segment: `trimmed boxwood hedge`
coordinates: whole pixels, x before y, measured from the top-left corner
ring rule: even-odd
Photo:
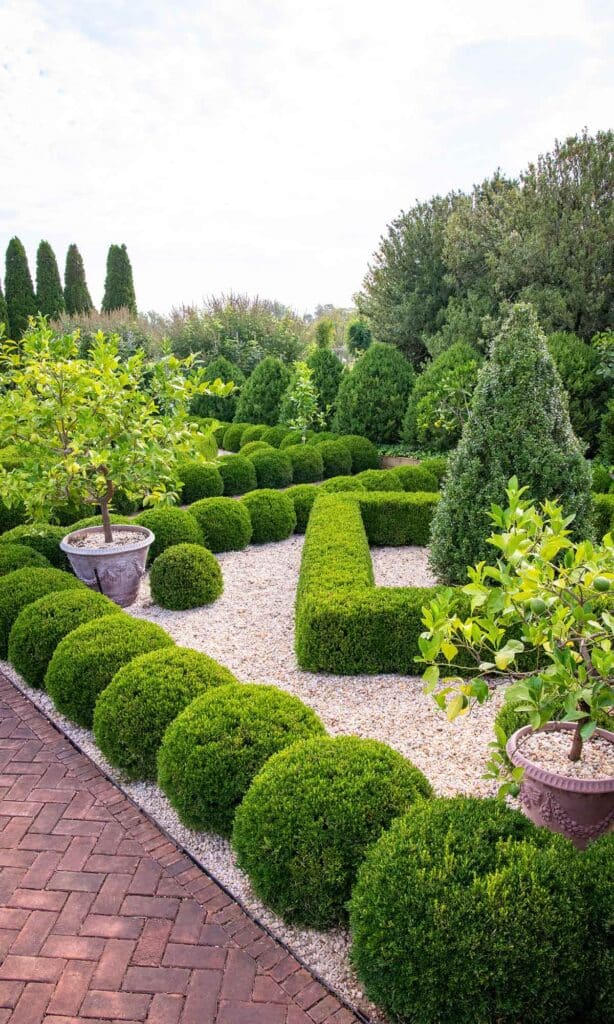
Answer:
[[[446,473],[448,461],[446,456],[430,456],[420,461],[420,467],[434,476],[437,481],[438,488],[440,488]]]
[[[398,479],[401,483],[403,490],[407,492],[438,492],[438,482],[436,477],[421,466],[404,465],[396,468],[391,471]]]
[[[14,571],[0,578],[0,658],[6,658],[10,632],[20,612],[27,606],[47,594],[76,589],[85,590],[85,585],[72,574],[55,568],[40,567],[26,567]]]
[[[285,424],[268,427],[262,435],[261,439],[275,448],[280,448],[281,443],[288,433],[288,428]]]
[[[262,440],[263,435],[269,428],[267,424],[248,425],[242,433],[240,442],[241,448],[250,442]]]
[[[9,636],[8,649],[9,660],[29,685],[39,688],[43,686],[48,665],[59,642],[73,630],[84,623],[119,612],[117,605],[102,594],[86,589],[70,589],[63,592],[49,593],[23,608],[13,625]]]
[[[154,602],[164,608],[172,610],[184,610],[202,606],[214,602],[223,592],[223,580],[221,570],[212,552],[199,545],[185,543],[172,546],[155,559],[150,572],[151,595]]]
[[[223,435],[223,449],[229,452],[238,452],[241,444],[241,436],[243,432],[250,424],[242,422],[231,423]]]
[[[459,1024],[564,1024],[585,1019],[596,989],[591,913],[587,911],[587,884],[584,859],[565,838],[537,828],[520,813],[499,802],[465,797],[417,802],[368,852],[350,902],[350,925],[353,942],[351,958],[369,996],[393,1019],[433,1024],[450,1021]]]
[[[285,454],[291,461],[292,473],[292,479],[296,484],[317,482],[322,479],[324,470],[322,458],[317,447],[305,444],[291,445],[284,450]]]
[[[289,488],[284,492],[293,502],[296,518],[295,533],[304,533],[306,529],[312,507],[319,492],[319,487],[313,484],[300,484]]]
[[[254,452],[248,456],[255,469],[259,488],[284,488],[292,484],[292,463],[288,455],[280,450],[270,449]]]
[[[190,512],[198,523],[203,535],[205,546],[214,553],[232,550],[242,550],[249,544],[252,534],[252,526],[248,511],[244,505],[230,497],[204,499],[190,506]]]
[[[370,469],[357,474],[355,478],[361,482],[367,491],[393,491],[400,492],[404,490],[403,485],[394,470],[382,469]]]
[[[256,777],[236,813],[232,839],[240,867],[247,872],[257,896],[286,920],[316,929],[346,923],[346,905],[366,851],[395,818],[407,812],[416,799],[433,796],[429,782],[413,764],[384,743],[352,736],[333,738],[323,737],[301,742],[273,756]]]
[[[250,460],[240,455],[231,454],[220,457],[217,467],[223,482],[224,494],[230,496],[241,495],[257,487],[256,473],[253,465]]]
[[[34,549],[44,556],[53,567],[60,569],[69,569],[69,564],[67,558],[60,549],[59,544],[69,531],[64,527],[48,524],[22,524],[7,531],[0,536],[0,543],[18,543]]]
[[[252,543],[264,543],[283,540],[290,536],[295,529],[297,520],[292,499],[288,496],[288,492],[282,492],[271,489],[259,489],[246,494],[240,500],[246,505],[252,524]]]
[[[11,543],[0,544],[0,577],[21,568],[28,567],[51,567],[50,562],[39,552],[33,548],[23,544]]]
[[[217,464],[195,462],[184,462],[179,468],[179,473],[181,480],[181,501],[185,504],[190,504],[203,498],[223,495],[223,482]]]
[[[261,440],[255,440],[246,443],[240,450],[240,455],[244,457],[248,457],[256,452],[263,451],[275,451],[274,447],[266,442]]]
[[[124,771],[130,779],[155,779],[157,772],[157,753],[167,727],[192,700],[212,687],[239,683],[229,670],[204,654],[181,647],[169,647],[139,656],[121,668],[98,698],[94,712],[93,729],[96,742],[110,763]]]
[[[155,539],[149,551],[149,561],[152,562],[169,547],[181,543],[198,544],[202,545],[204,541],[202,531],[198,523],[190,511],[174,507],[161,507],[144,511],[136,518],[135,522],[154,532]]]
[[[342,440],[326,441],[316,447],[322,458],[324,478],[328,478],[341,475],[349,475],[352,471],[352,457],[351,453]]]
[[[599,541],[609,532],[614,533],[614,494],[592,494],[593,507],[592,516],[596,536]]]
[[[81,624],[61,640],[52,657],[45,676],[45,687],[60,712],[81,726],[91,728],[96,700],[120,668],[134,658],[149,651],[175,645],[172,639],[158,624],[136,619],[122,612]]]
[[[355,477],[342,476],[332,477],[325,481],[320,486],[320,491],[324,493],[334,493],[352,491],[360,491],[364,493],[366,489],[363,483]]]
[[[369,469],[375,469],[379,468],[380,463],[378,451],[376,445],[367,438],[357,435],[342,435],[339,439],[350,452],[352,460],[352,473],[356,474]]]
[[[245,684],[241,686],[216,687],[192,702],[168,727],[158,754],[158,782],[187,827],[230,835],[236,808],[243,798],[254,777],[271,756],[294,742],[324,733],[324,727],[315,712],[298,699],[272,686]]]

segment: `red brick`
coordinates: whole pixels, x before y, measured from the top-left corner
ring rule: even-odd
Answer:
[[[146,921],[141,937],[133,957],[133,963],[144,966],[152,966],[161,964],[171,929],[171,922],[166,919],[154,918]]]
[[[77,1015],[82,1002],[88,990],[94,969],[94,964],[87,961],[71,961],[64,971],[55,989],[47,1010],[49,1014],[70,1016]]]
[[[175,994],[176,995],[159,993],[154,995],[149,1010],[147,1020],[148,1024],[177,1024],[180,1018],[184,1000],[183,996]]]
[[[321,984],[315,981],[311,981],[311,983],[300,991],[295,998],[296,1003],[303,1009],[307,1011],[316,1003],[328,994]]]
[[[70,837],[50,834],[45,835],[37,834],[25,834],[19,844],[21,848],[36,851],[48,851],[53,850],[61,852],[66,850],[70,842]]]
[[[194,970],[191,974],[181,1021],[181,1024],[213,1024],[216,1020],[217,1003],[222,981],[222,973],[218,971],[204,971]]]
[[[163,962],[163,966],[208,969],[222,969],[226,959],[226,950],[216,946],[204,946],[188,944],[180,944],[169,942],[166,947]]]
[[[22,879],[20,888],[45,889],[53,874],[62,855],[58,852],[52,850],[40,852]],[[51,885],[50,888],[60,888]]]
[[[135,947],[135,940],[121,939],[109,939],[106,943],[103,953],[96,968],[92,983],[93,988],[103,990],[116,990],[120,988],[125,973]]]
[[[1,816],[16,817],[27,817],[34,818],[41,810],[43,805],[33,801],[13,801],[3,800],[0,809]]]
[[[0,849],[0,868],[7,867],[23,867],[28,868],[32,863],[35,858],[35,854],[29,851],[20,849]]]
[[[120,992],[107,992],[94,990],[87,993],[80,1010],[80,1016],[106,1019],[120,1021],[145,1020],[150,1002],[150,996]]]
[[[16,889],[13,894],[9,902],[9,906],[35,910],[41,910],[60,911],[68,898],[66,892],[52,891],[43,891]]]
[[[97,960],[102,954],[105,947],[104,940],[95,937],[71,936],[63,935],[51,935],[47,940],[41,951],[41,956],[58,957],[63,957],[67,959],[90,960]]]
[[[285,1024],[286,1018],[286,1007],[279,1005],[267,1004],[257,1004],[249,1002],[221,1002],[218,1015],[216,1019],[216,1024]]]
[[[92,912],[98,914],[115,914],[119,912],[123,900],[131,879],[130,875],[121,873],[107,876],[92,906]]]
[[[174,919],[179,909],[179,901],[175,898],[142,896],[136,895],[126,895],[121,907],[121,913],[130,916],[143,916],[151,918],[159,918]]]
[[[357,1024],[357,1017],[346,1008],[344,1006],[334,1014],[331,1020],[335,1024]],[[287,1024],[291,1024],[289,1020]]]
[[[327,995],[319,1002],[310,1008],[308,1012],[315,1024],[322,1024],[340,1009],[340,1003],[333,995]]]
[[[0,1007],[14,1008],[24,988],[24,983],[17,981],[0,981]]]
[[[221,926],[213,924],[205,924],[202,928],[198,940],[202,945],[221,946],[226,945],[228,941],[228,935]]]
[[[153,860],[149,858],[142,858],[139,863],[135,874],[130,886],[129,891],[131,894],[154,895],[162,872],[161,866]]]
[[[33,911],[11,947],[11,953],[18,955],[34,955],[38,953],[58,918],[58,913],[46,911]]]
[[[286,1024],[313,1024],[312,1019],[302,1010],[294,1004],[291,1004],[288,1008]],[[353,1023],[357,1024],[353,1017],[352,1019]]]
[[[66,890],[70,892],[88,892],[97,893],[105,880],[105,876],[101,873],[94,873],[78,871],[61,871],[57,870],[52,876],[49,883],[49,888],[55,890]]]
[[[12,929],[16,931],[20,930],[26,923],[30,915],[28,911],[24,909],[10,908],[4,908],[0,907],[0,929]]]
[[[307,986],[312,983],[313,979],[311,975],[303,968],[301,968],[288,977],[283,983],[283,988],[291,995],[295,995]]]
[[[287,1005],[289,1001],[289,996],[274,980],[265,975],[257,975],[254,982],[252,997],[256,1002],[278,1003],[283,1005]]]
[[[84,868],[96,841],[95,836],[76,836],[71,839],[69,846],[58,865],[58,870],[67,871],[80,871]],[[88,870],[96,870],[93,868],[88,868]]]
[[[221,998],[228,1000],[250,1000],[256,972],[256,962],[241,950],[231,949],[228,952],[222,987]]]
[[[11,980],[54,982],[58,979],[67,961],[57,958],[47,958],[31,956],[15,956],[8,954],[0,968],[0,978]]]
[[[138,918],[129,918],[112,915],[105,915],[89,914],[80,929],[80,934],[105,938],[137,939],[141,933],[144,923],[144,919]]]
[[[123,984],[123,989],[130,992],[169,993],[185,993],[191,973],[185,969],[162,967],[152,967],[134,966],[127,969]]]
[[[70,894],[67,899],[62,911],[59,916],[54,931],[58,934],[69,935],[78,933],[83,922],[88,915],[94,899],[94,893],[76,892]]]
[[[114,854],[92,854],[87,861],[84,869],[89,872],[120,873],[133,874],[137,867],[138,859],[135,857],[121,856]]]
[[[29,983],[25,988],[10,1018],[12,1024],[40,1024],[45,1014],[46,1008],[53,991],[53,986],[49,984]]]

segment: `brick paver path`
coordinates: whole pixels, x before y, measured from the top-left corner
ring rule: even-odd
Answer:
[[[75,1020],[192,1024],[355,1024],[358,1019],[325,990],[300,964],[243,913],[242,909],[162,834],[0,674],[0,1024],[69,1024]]]

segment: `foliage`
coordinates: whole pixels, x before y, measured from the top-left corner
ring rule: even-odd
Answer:
[[[421,465],[417,466],[406,465],[398,467],[390,471],[401,483],[404,490],[410,492],[422,491],[423,492],[434,492],[438,490],[438,482],[436,477]]]
[[[63,313],[65,308],[64,296],[56,258],[52,248],[49,242],[42,240],[39,245],[37,252],[36,287],[36,303],[38,312],[47,317],[54,319]]]
[[[108,252],[104,293],[102,303],[102,311],[108,313],[118,309],[126,309],[132,314],[136,314],[137,310],[131,263],[127,251],[126,245],[111,244]]]
[[[175,610],[183,610],[202,606],[214,602],[223,592],[223,580],[220,567],[213,554],[203,546],[190,543],[180,543],[169,548],[154,560],[150,573],[151,596],[154,602],[164,608]]]
[[[352,470],[352,455],[350,449],[345,444],[342,439],[334,441],[326,441],[316,446],[317,451],[321,457],[323,464],[323,472],[324,478],[342,475],[349,475]]]
[[[279,448],[283,440],[289,432],[287,426],[284,424],[279,424],[267,428],[265,432],[262,435],[262,440],[273,447]]]
[[[614,533],[614,494],[595,494],[593,497],[593,520],[596,536],[599,541],[608,533]]]
[[[230,835],[235,811],[257,773],[272,755],[297,741],[324,733],[324,727],[315,713],[298,699],[272,686],[246,684],[214,688],[192,702],[167,728],[158,756],[158,782],[187,827]]]
[[[89,313],[94,308],[86,281],[83,260],[76,244],[72,243],[68,247],[66,259],[64,279],[64,301],[66,313],[70,316]]]
[[[8,309],[0,281],[0,325],[3,325],[3,328],[0,328],[0,337],[4,336],[9,329],[9,324]]]
[[[21,503],[14,503],[9,508],[0,498],[0,540],[2,534],[24,523],[25,515],[25,509]]]
[[[353,491],[358,491],[365,492],[366,489],[363,483],[357,478],[343,475],[329,478],[320,485],[320,493],[335,493]]]
[[[213,687],[239,683],[230,671],[206,655],[176,646],[143,654],[120,668],[97,701],[94,713],[93,730],[97,744],[110,763],[119,768],[131,779],[155,780],[157,772],[157,754],[167,727],[193,700]]]
[[[8,336],[15,341],[19,341],[27,329],[29,318],[35,316],[37,309],[36,300],[25,249],[19,238],[13,237],[9,242],[6,253],[5,278],[5,298],[8,314],[7,332]]]
[[[212,381],[219,379],[224,383],[232,383],[236,389],[228,395],[220,397],[213,395],[196,395],[192,404],[192,413],[202,417],[209,417],[230,422],[234,419],[240,389],[245,381],[245,375],[239,366],[220,355],[205,365],[205,375],[207,380]]]
[[[312,372],[312,382],[317,400],[317,408],[327,422],[331,421],[343,371],[343,365],[338,356],[327,347],[316,347],[309,355],[306,360],[306,364]]]
[[[25,545],[42,554],[53,567],[60,569],[68,569],[68,561],[58,545],[67,532],[62,527],[53,525],[39,523],[37,524],[20,524],[4,532],[0,538],[0,543],[16,544]]]
[[[18,569],[26,567],[50,567],[50,562],[41,554],[31,547],[21,544],[5,543],[0,545],[0,577],[4,576]]]
[[[37,567],[25,567],[16,570],[0,578],[0,658],[6,658],[10,632],[21,610],[44,595],[72,589],[84,589],[84,585],[71,574],[55,568]]]
[[[255,468],[258,488],[283,488],[289,486],[292,482],[292,461],[285,451],[270,448],[251,452],[248,457]]]
[[[232,550],[242,550],[249,544],[252,534],[251,520],[248,511],[243,504],[228,497],[205,498],[190,506],[190,512],[196,520],[202,531],[205,546],[214,553]]]
[[[191,510],[185,510],[173,507],[161,507],[141,512],[134,522],[152,531],[155,539],[149,550],[149,559],[150,563],[171,546],[185,543],[190,544],[203,545],[203,535],[199,525]]]
[[[559,372],[569,400],[569,413],[574,432],[588,447],[588,453],[594,455],[597,449],[601,418],[605,411],[608,395],[613,393],[612,388],[606,388],[599,372],[600,366],[600,355],[596,348],[588,344],[574,334],[562,332],[557,332],[548,337],[548,347]]]
[[[251,424],[253,425],[246,426],[241,435],[240,445],[242,450],[249,442],[260,441],[267,430],[270,429],[266,424]]]
[[[248,458],[253,453],[261,451],[276,451],[273,446],[264,441],[256,440],[247,442],[240,448],[240,454],[244,457]]]
[[[605,412],[601,422],[601,428],[599,438],[599,450],[602,458],[610,465],[614,465],[614,398],[609,401]]]
[[[217,463],[217,467],[223,482],[223,494],[231,496],[243,494],[257,487],[256,473],[252,462],[240,455],[229,454],[221,457]]]
[[[190,461],[179,464],[180,488],[181,501],[185,504],[190,504],[204,498],[221,496],[225,490],[218,464]]]
[[[405,489],[402,480],[394,470],[378,469],[370,469],[357,474],[356,478],[364,487],[368,491],[402,491]]]
[[[343,444],[350,452],[352,461],[351,472],[356,474],[368,469],[375,469],[379,467],[379,458],[376,446],[366,438],[358,435],[346,435],[339,438]]]
[[[227,452],[238,453],[241,445],[241,438],[243,431],[251,424],[237,422],[229,425],[223,436],[222,446]]]
[[[268,355],[256,367],[242,388],[236,407],[235,420],[251,424],[266,424],[271,426],[278,423],[282,397],[290,382],[290,372],[285,364],[279,359]]]
[[[464,343],[457,343],[445,351],[428,365],[417,377],[409,399],[403,422],[403,438],[408,444],[436,451],[452,449],[456,446],[469,413],[473,393],[477,380],[481,357],[474,347]]]
[[[264,543],[283,540],[292,534],[296,525],[296,516],[292,500],[286,492],[281,492],[271,489],[257,489],[243,496],[241,500],[248,510],[252,524],[252,543]]]
[[[372,333],[367,323],[358,316],[349,322],[347,326],[346,339],[347,348],[351,354],[359,354],[363,352],[368,348],[372,341]]]
[[[446,456],[431,456],[420,460],[420,468],[433,475],[436,479],[438,488],[442,485],[447,469],[448,461]]]
[[[566,514],[575,514],[574,529],[578,536],[590,535],[590,470],[571,427],[561,381],[532,308],[525,304],[516,304],[493,343],[490,358],[480,371],[471,411],[458,447],[451,456],[442,497],[434,518],[430,554],[431,565],[444,583],[464,582],[466,566],[488,558],[489,507],[504,500],[507,482],[515,474],[537,500],[560,496]]]
[[[316,346],[322,349],[329,348],[334,344],[335,328],[335,324],[331,317],[324,316],[316,322],[314,333]]]
[[[232,840],[241,869],[245,870],[258,897],[287,921],[319,929],[346,923],[346,906],[359,868],[367,851],[394,819],[407,811],[416,799],[431,796],[431,788],[425,777],[407,760],[384,743],[352,736],[306,740],[276,754],[257,775],[236,812]]]
[[[285,448],[283,454],[290,459],[292,470],[292,478],[295,484],[310,483],[321,480],[324,472],[324,466],[322,457],[318,448],[310,445],[300,444]]]
[[[313,484],[300,484],[289,488],[284,493],[293,503],[296,519],[295,533],[305,533],[311,510],[320,489]]]
[[[288,430],[287,431],[280,443],[278,447],[282,450],[288,447],[303,443],[303,436],[299,430]],[[308,431],[306,437],[306,443],[311,443],[315,435],[310,431]]]
[[[314,380],[314,370],[305,362],[297,361],[294,365],[291,380],[282,398],[279,413],[280,424],[284,424],[300,433],[302,444],[306,442],[309,429],[317,427],[323,427],[326,421],[324,413],[320,407],[320,400]]]
[[[606,494],[614,492],[614,469],[612,474],[607,466],[602,463],[594,461],[591,466],[592,488],[592,492],[600,494]]]
[[[374,342],[342,379],[338,394],[333,429],[342,434],[357,434],[365,436],[375,442],[386,442],[398,439],[408,399],[413,383],[413,372],[410,364],[399,351],[392,346]]]
[[[96,338],[99,332],[108,335],[117,336],[119,353],[122,359],[132,355],[139,350],[144,350],[148,361],[157,360],[168,346],[168,342],[160,332],[151,315],[134,314],[126,309],[120,309],[109,312],[97,312],[93,307],[83,312],[65,313],[53,321],[52,325],[56,333],[66,335],[79,331],[79,355],[85,359],[96,342]],[[144,372],[143,386],[146,387],[150,366]]]

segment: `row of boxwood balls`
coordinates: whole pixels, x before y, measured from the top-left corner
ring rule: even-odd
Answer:
[[[434,798],[429,783],[415,766],[384,743],[352,737],[328,738],[318,716],[300,700],[271,686],[239,683],[231,672],[205,655],[178,647],[160,626],[133,618],[62,570],[35,566],[18,569],[0,579],[0,651],[31,686],[45,687],[60,712],[93,732],[106,758],[131,779],[156,779],[187,827],[215,831],[231,838],[240,865],[248,874],[257,895],[288,921],[317,928],[349,923],[352,936],[352,959],[369,995],[395,1019],[423,1024],[491,1024],[554,1024],[611,1020],[613,976],[608,918],[613,883],[614,835],[604,837],[582,854],[561,837],[536,828],[523,815],[493,800]]]

